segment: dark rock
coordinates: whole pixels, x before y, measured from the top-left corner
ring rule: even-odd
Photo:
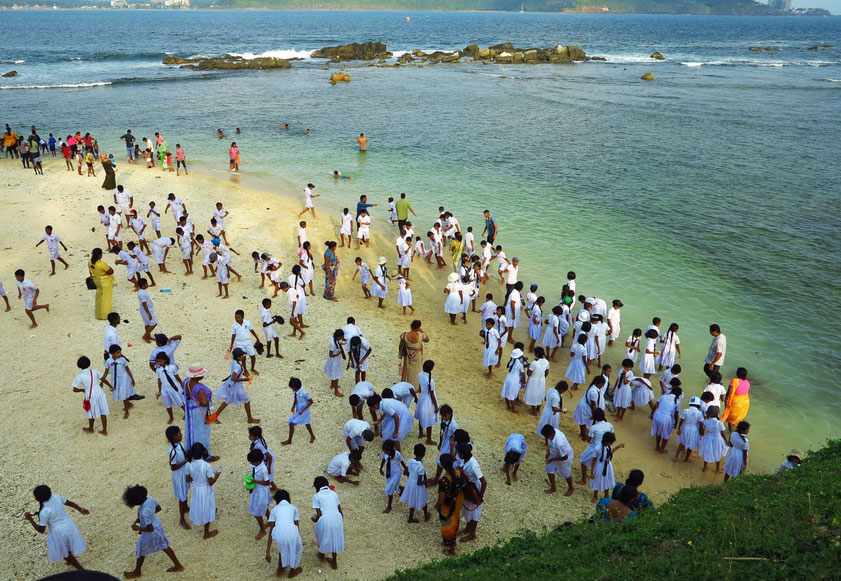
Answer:
[[[490,46],[489,49],[498,53],[513,52],[515,49],[512,43],[507,42],[501,44]]]
[[[480,50],[477,44],[471,44],[466,47],[463,51],[464,55],[471,57],[475,57],[479,51]]]
[[[652,73],[650,72],[648,72],[643,75],[642,74],[641,80],[652,81],[654,80],[654,77]]]
[[[820,46],[816,45],[811,47],[807,50],[814,51],[818,51]]]
[[[13,71],[10,71],[1,75],[0,76],[7,78],[16,76],[18,74],[16,70],[11,70]]]
[[[330,83],[334,85],[340,82],[350,82],[351,80],[349,73],[345,72],[338,72],[336,73],[332,73],[330,77]]]
[[[654,52],[650,57],[651,59],[660,60],[665,60],[665,57],[659,52]]]
[[[286,69],[291,67],[291,63],[287,60],[268,57],[263,57],[249,60],[238,57],[224,57],[226,58],[202,59],[194,67],[199,70],[259,70]]]
[[[763,50],[762,47],[751,46],[750,48],[749,46],[749,51],[754,52],[760,52]]]
[[[590,60],[595,61],[606,61],[608,60],[604,57],[594,56],[595,57],[590,57]]]
[[[379,42],[366,42],[364,43],[354,43],[329,47],[325,47],[312,53],[312,58],[337,58],[342,61],[363,60],[373,60],[392,56],[392,53],[388,52],[386,45]]]
[[[193,59],[185,59],[174,57],[168,56],[163,59],[162,64],[169,65],[180,65],[190,63],[196,63],[202,60],[197,58]]]

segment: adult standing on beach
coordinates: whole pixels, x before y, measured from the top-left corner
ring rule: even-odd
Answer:
[[[506,293],[505,297],[506,301],[514,288],[518,281],[519,260],[517,257],[513,257],[511,261],[501,272],[506,273]]]
[[[136,138],[132,134],[130,129],[126,129],[126,133],[119,139],[124,141],[126,145],[128,163],[131,163],[135,161],[135,149],[134,145]]]
[[[420,320],[413,320],[410,326],[410,331],[400,334],[399,354],[401,361],[401,381],[408,382],[418,389],[418,376],[422,369],[422,365],[424,360],[423,353],[423,344],[429,342],[429,338],[422,328],[422,324]]]
[[[367,195],[361,195],[360,200],[357,204],[356,214],[357,226],[358,224],[359,216],[363,210],[366,210],[370,207],[374,207],[378,204],[371,204],[367,203]]]
[[[115,170],[116,172],[115,164],[110,159],[107,154],[103,152],[100,156],[101,163],[105,174],[105,178],[102,185],[102,189],[113,190],[116,188]],[[126,216],[127,220],[128,216]]]
[[[485,223],[485,227],[482,233],[482,238],[486,239],[489,244],[494,244],[493,243],[497,236],[498,232],[498,227],[494,219],[491,215],[488,209],[484,210]]]
[[[211,424],[206,423],[206,419],[211,416],[212,391],[200,381],[211,372],[200,364],[192,364],[188,368],[183,386],[185,399],[185,434],[186,446],[188,450],[196,443],[202,443],[210,455]],[[206,461],[211,462],[217,460],[219,456],[209,456]]]
[[[103,252],[101,248],[95,248],[92,252],[90,261],[88,266],[91,277],[96,287],[95,304],[95,318],[99,320],[107,320],[108,314],[112,312],[113,286],[113,269],[102,260]]]
[[[338,244],[334,241],[329,241],[325,243],[327,247],[324,254],[324,262],[321,269],[325,271],[325,289],[323,295],[325,299],[336,302],[339,300],[334,296],[336,282],[338,274],[340,262],[336,256],[335,252]]]
[[[413,216],[417,216],[408,200],[406,200],[406,193],[401,193],[400,198],[395,205],[398,223],[398,231],[404,231],[409,212],[411,212]]]
[[[705,360],[703,369],[705,374],[710,378],[714,372],[719,372],[725,361],[726,347],[726,337],[721,332],[719,324],[711,324],[709,330],[713,338],[708,354]]]

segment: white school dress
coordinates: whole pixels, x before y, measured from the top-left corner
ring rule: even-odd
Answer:
[[[86,550],[86,544],[75,524],[67,514],[65,507],[66,499],[56,494],[52,494],[50,498],[44,503],[38,514],[38,521],[40,526],[47,527],[47,542],[48,554],[51,562],[56,563],[71,555],[78,556]]]
[[[72,384],[73,388],[80,388],[84,389],[84,398],[90,401],[90,409],[84,413],[88,419],[95,419],[101,416],[105,416],[109,415],[109,409],[106,396],[100,384],[101,374],[98,370],[94,370],[90,369],[83,370],[77,375]]]
[[[600,389],[596,386],[591,384],[587,389],[582,397],[574,408],[573,415],[574,422],[578,425],[591,425],[593,416],[591,404],[599,408],[599,402],[602,397],[600,394]]]
[[[517,399],[522,385],[521,382],[522,374],[524,374],[524,366],[521,358],[517,358],[509,362],[509,368],[501,392],[501,397],[510,401]]]
[[[675,362],[677,345],[680,345],[680,339],[678,335],[672,331],[668,331],[662,338],[662,348],[661,353],[657,359],[658,364],[666,368],[671,368]]]
[[[651,433],[652,436],[658,436],[663,439],[668,440],[675,426],[674,420],[675,416],[675,411],[679,409],[679,404],[676,398],[672,394],[668,393],[661,396],[658,400],[658,405],[656,410],[653,415]]]
[[[559,327],[560,319],[554,314],[550,314],[547,318],[547,326],[542,341],[542,345],[548,350],[559,346],[561,341],[560,340],[561,334],[558,327]]]
[[[592,324],[592,332],[598,345],[599,351],[602,355],[605,353],[607,342],[608,324],[602,321]]]
[[[637,406],[643,406],[648,404],[655,399],[653,390],[650,382],[644,378],[636,377],[631,381],[632,397],[633,403]]]
[[[500,342],[499,332],[493,327],[489,330],[485,328],[485,345],[483,355],[483,366],[488,367],[496,365],[499,361],[499,355],[498,351]]]
[[[189,468],[189,463],[188,463],[171,472],[171,478],[174,497],[180,502],[186,502],[190,484],[186,482],[186,478]],[[168,453],[170,467],[185,461],[186,457],[186,451],[181,443],[170,444]]]
[[[161,387],[161,402],[165,408],[184,407],[184,398],[182,393],[176,376],[178,372],[178,367],[171,363],[165,366],[158,366],[156,369],[156,375]]]
[[[592,469],[592,477],[589,484],[592,490],[597,491],[603,491],[612,489],[616,484],[615,480],[614,469],[612,463],[612,449],[608,446],[600,446],[600,450],[595,457],[595,462]]]
[[[339,512],[340,501],[337,493],[326,486],[320,489],[313,497],[313,508],[321,510],[321,516],[315,524],[315,535],[318,542],[318,552],[324,554],[343,552],[345,547],[343,524],[343,515]]]
[[[620,333],[621,323],[621,313],[619,309],[613,307],[607,311],[607,319],[609,322],[611,331],[609,337],[610,341],[615,341],[619,337]]]
[[[414,427],[414,419],[407,406],[398,400],[385,398],[380,401],[380,411],[383,415],[383,419],[381,425],[381,433],[384,439],[391,439],[395,441],[402,441]],[[395,422],[394,417],[396,416],[399,421],[399,428],[397,436],[394,436]]]
[[[375,394],[374,390],[373,385],[370,381],[359,381],[354,387],[350,395],[358,395],[364,404],[368,398]]]
[[[561,395],[556,389],[552,388],[546,392],[545,404],[537,426],[536,434],[542,438],[542,428],[546,425],[550,425],[557,430],[559,423],[559,413],[554,411],[552,408],[562,409],[562,400]]]
[[[302,555],[302,540],[299,529],[294,523],[301,521],[297,507],[282,499],[270,512],[268,522],[275,524],[272,530],[272,539],[277,546],[280,557],[282,567],[297,568],[300,563]]]
[[[344,353],[343,346],[338,342],[336,338],[331,338],[328,349],[328,356],[327,361],[323,369],[325,373],[330,380],[337,380],[341,378],[343,374],[343,367],[342,362]],[[338,353],[332,357],[331,353]]]
[[[343,430],[343,433],[346,440],[350,440],[350,449],[355,450],[365,446],[366,442],[362,434],[367,430],[370,430],[370,424],[364,420],[352,419],[345,423]]]
[[[548,442],[549,452],[550,457],[560,458],[566,456],[566,460],[555,460],[550,462],[545,465],[545,471],[549,474],[554,474],[562,478],[567,478],[571,477],[571,472],[574,455],[574,451],[564,433],[560,430],[556,428],[554,438]]]
[[[161,551],[169,547],[169,542],[160,520],[156,515],[156,509],[159,507],[157,501],[153,497],[148,497],[138,508],[139,525],[142,529],[152,524],[153,530],[150,532],[142,531],[136,545],[136,557],[138,558],[147,556],[156,552]]]
[[[215,489],[207,482],[215,476],[211,465],[202,459],[195,459],[188,464],[188,471],[192,479],[193,489],[190,505],[189,517],[194,526],[200,526],[215,521],[216,516]]]
[[[256,440],[251,441],[249,450],[259,450],[263,455],[265,464],[267,461],[266,456],[270,454],[273,460],[271,467],[266,464],[267,468],[269,471],[269,480],[273,482],[274,480],[274,471],[276,464],[276,457],[267,444],[264,438],[261,437]]]
[[[730,442],[731,448],[727,455],[724,467],[724,473],[733,478],[738,477],[742,472],[744,465],[744,452],[749,451],[749,445],[748,438],[735,431],[730,434]]]
[[[342,215],[341,220],[340,234],[350,236],[352,235],[352,228],[353,218],[350,213]]]
[[[522,298],[520,292],[515,289],[513,289],[506,300],[505,309],[505,315],[508,321],[508,325],[513,328],[517,328],[519,324],[522,302]],[[512,312],[512,302],[515,304]]]
[[[144,326],[154,326],[158,324],[158,320],[155,314],[154,306],[148,292],[144,289],[140,289],[137,293],[137,297],[139,304],[139,309],[142,321]],[[145,307],[144,309],[144,303],[148,309],[149,313],[148,315]]]
[[[453,438],[455,431],[459,429],[458,423],[455,420],[453,416],[449,421],[442,419],[440,424],[439,437],[440,448],[439,453],[439,461],[438,465],[440,466],[440,456],[444,454],[454,454],[450,446],[450,440]]]
[[[302,265],[301,276],[303,277],[305,284],[309,284],[313,280],[314,274],[314,268],[313,259],[310,253],[304,251],[301,256],[301,267]]]
[[[126,250],[120,250],[118,254],[118,258],[126,263],[127,273],[127,280],[131,280],[136,275],[138,268],[137,262],[131,254]]]
[[[395,399],[403,403],[408,408],[409,408],[417,391],[412,383],[406,382],[399,382],[391,386],[392,393]]]
[[[582,454],[579,461],[582,464],[588,464],[599,455],[602,447],[602,440],[605,433],[614,433],[614,426],[609,422],[602,420],[591,425],[588,432],[588,437],[591,438],[591,442]]]
[[[535,304],[531,307],[530,312],[529,326],[528,333],[530,338],[536,340],[540,339],[542,324],[542,312],[539,305]]]
[[[705,432],[701,439],[699,450],[699,455],[705,462],[714,463],[720,461],[727,453],[728,447],[724,440],[723,435],[725,428],[724,424],[716,418],[710,418],[704,420],[702,424]]]
[[[399,266],[405,269],[411,267],[411,261],[412,257],[411,252],[411,246],[404,239],[400,239],[398,245],[399,252],[398,261]]]
[[[585,361],[586,355],[586,347],[578,343],[574,343],[571,349],[571,357],[570,362],[565,374],[565,377],[575,384],[585,383],[586,379],[586,365]]]
[[[495,327],[500,338],[500,343],[504,345],[508,338],[508,318],[503,314],[496,319],[496,323]]]
[[[261,306],[260,311],[260,316],[261,324],[263,324],[263,331],[267,344],[271,342],[274,339],[278,338],[275,328],[274,319],[269,309]]]
[[[388,290],[387,268],[383,265],[378,265],[375,271],[375,281],[370,286],[370,294],[378,298],[386,298]],[[379,287],[382,283],[383,288]],[[378,280],[380,284],[376,284]]]
[[[351,348],[349,351],[351,367],[361,372],[367,371],[368,364],[370,360],[370,355],[369,351],[371,350],[370,344],[365,337],[360,336],[360,344],[358,354]]]
[[[127,371],[128,365],[128,360],[122,356],[117,359],[109,358],[105,364],[106,368],[110,370],[110,382],[114,389],[112,392],[113,399],[120,401],[126,400],[136,393],[133,385]]]
[[[635,364],[636,363],[639,352],[637,349],[639,347],[641,339],[638,337],[629,336],[629,337],[626,341],[631,347],[626,348],[626,353],[625,357],[632,360]]]
[[[538,406],[544,401],[546,388],[545,381],[546,377],[545,374],[550,365],[548,359],[543,358],[541,359],[536,359],[529,364],[529,370],[531,373],[527,380],[524,397],[525,405]]]
[[[527,448],[527,444],[524,435],[517,433],[513,433],[508,436],[505,445],[505,452],[506,456],[510,452],[515,452],[521,455],[515,464],[516,465],[520,465],[524,459]]]
[[[239,362],[234,359],[231,363],[230,375],[224,382],[216,394],[216,398],[225,402],[229,405],[240,405],[251,402],[245,390],[244,381],[233,381],[233,375],[236,374],[238,378],[242,378],[245,374],[244,366]]]
[[[412,306],[412,292],[411,288],[407,286],[407,283],[404,277],[400,276],[397,280],[399,289],[397,297],[398,305],[402,307]]]
[[[414,416],[419,422],[419,426],[424,429],[429,428],[437,424],[438,420],[438,415],[432,401],[432,396],[435,392],[435,384],[429,373],[421,371],[418,375],[418,384],[419,388],[418,401]]]
[[[385,462],[384,470],[386,479],[385,489],[385,495],[390,496],[399,490],[403,473],[401,464],[404,459],[400,451],[394,450],[394,456],[390,456],[385,453],[381,453],[381,457]]]
[[[462,312],[462,300],[458,292],[462,290],[462,284],[456,281],[448,283],[446,287],[448,291],[444,306],[444,312],[448,314],[458,314]]]
[[[588,361],[596,359],[599,355],[598,338],[597,340],[596,327],[593,323],[590,331],[586,333],[587,341],[585,345],[586,351],[586,356]]]
[[[570,326],[572,325],[571,314],[569,306],[565,304],[561,304],[560,306],[563,311],[559,318],[559,325],[558,323],[560,337],[566,336]]]
[[[248,507],[249,514],[256,517],[264,517],[268,510],[271,498],[268,485],[257,484],[251,491]],[[252,466],[251,474],[254,480],[265,481],[270,481],[268,470],[264,462],[262,462],[257,466]]]
[[[477,488],[481,491],[481,478],[483,478],[483,473],[479,464],[475,457],[474,455],[461,467],[464,473]],[[483,505],[476,505],[469,501],[465,500],[462,506],[461,517],[467,522],[477,522],[481,516]]]
[[[362,264],[356,266],[356,270],[360,273],[360,280],[362,285],[370,286],[371,272],[370,267],[364,262],[360,263]]]
[[[311,398],[309,392],[304,388],[302,387],[294,392],[295,402],[295,413],[289,418],[288,423],[297,425],[304,424],[310,424],[311,406],[304,409],[310,402]]]
[[[704,418],[702,413],[699,408],[691,406],[681,412],[680,417],[683,421],[680,432],[676,440],[688,450],[698,450],[701,438],[699,429],[700,425]]]
[[[614,387],[613,398],[613,403],[616,408],[626,408],[630,407],[632,400],[632,392],[631,383],[634,378],[633,372],[630,370],[626,371],[622,370],[619,374],[617,381]],[[625,381],[627,378],[627,384]]]
[[[425,480],[426,475],[425,468],[422,462],[412,457],[407,463],[409,473],[406,485],[403,492],[400,497],[400,502],[407,504],[410,509],[420,510],[427,506],[428,502],[427,488],[425,484],[418,485],[419,477]]]
[[[657,339],[647,338],[645,342],[645,346],[643,350],[642,357],[639,368],[641,373],[645,374],[646,373],[653,374],[655,371],[655,357],[653,353],[645,353],[648,351],[655,351]]]

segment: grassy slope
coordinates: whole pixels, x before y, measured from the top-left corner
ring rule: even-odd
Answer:
[[[494,548],[483,549],[466,556],[432,563],[415,570],[398,572],[394,578],[401,580],[482,579],[545,579],[561,577],[576,579],[712,579],[841,579],[841,441],[836,441],[812,455],[798,469],[779,474],[742,476],[723,485],[681,490],[661,508],[619,524],[600,524],[578,523],[560,531],[538,535],[526,532]],[[724,557],[758,557],[765,560],[751,561],[729,560]]]

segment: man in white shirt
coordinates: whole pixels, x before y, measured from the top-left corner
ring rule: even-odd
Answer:
[[[505,297],[506,301],[518,280],[519,258],[513,257],[511,261],[500,271],[506,275],[506,293]]]
[[[726,337],[722,334],[718,324],[712,324],[709,329],[713,339],[704,363],[704,373],[711,378],[713,372],[719,372],[722,365],[723,365],[726,353]]]
[[[621,316],[620,309],[624,306],[621,300],[616,299],[612,301],[612,308],[607,313],[607,321],[609,328],[609,338],[608,345],[613,345],[615,339],[619,337],[621,326]]]

